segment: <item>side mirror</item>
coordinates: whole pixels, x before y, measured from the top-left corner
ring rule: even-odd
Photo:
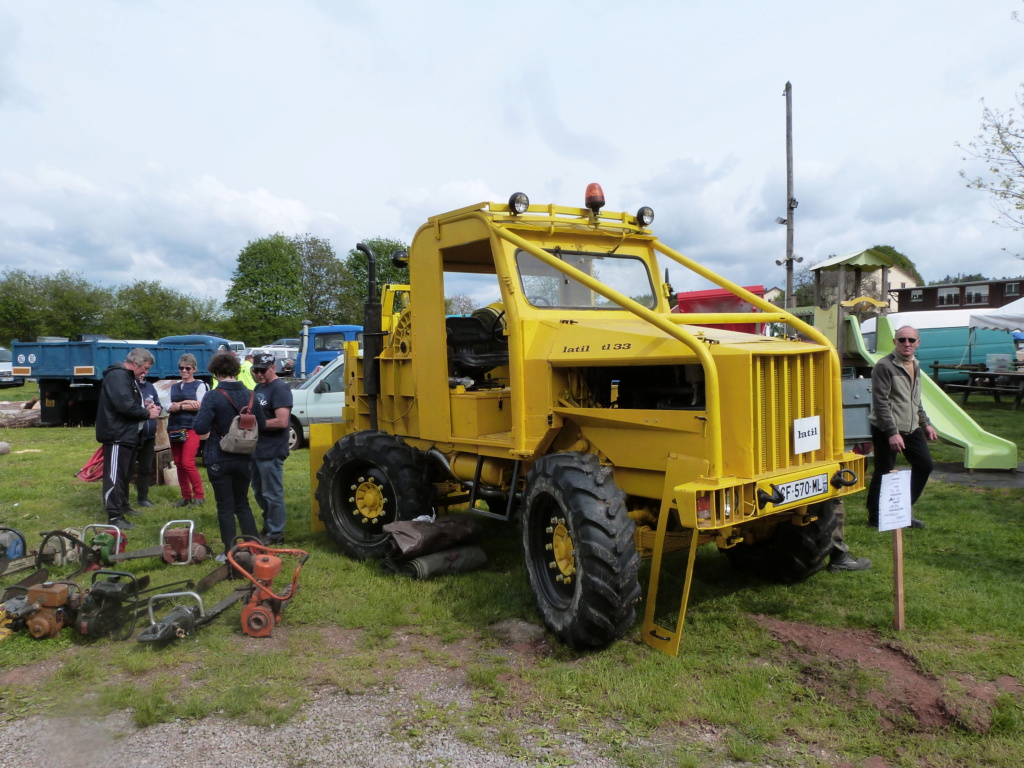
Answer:
[[[319,382],[314,389],[314,394],[322,394],[330,391],[330,387],[329,383],[325,381]]]

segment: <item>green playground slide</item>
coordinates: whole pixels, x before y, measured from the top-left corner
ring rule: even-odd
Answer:
[[[1009,470],[1017,468],[1017,448],[1014,443],[986,432],[951,399],[930,377],[922,376],[922,393],[923,405],[934,428],[944,441],[963,447],[965,451],[964,466],[969,469],[1002,469]],[[872,365],[885,355],[892,351],[894,331],[887,316],[879,316],[876,321],[877,353],[868,352],[855,317],[847,317],[846,340],[848,350],[856,349],[862,358]]]

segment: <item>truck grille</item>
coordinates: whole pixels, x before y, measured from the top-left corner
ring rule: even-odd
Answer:
[[[826,386],[828,382],[828,359],[825,351],[792,355],[758,356],[753,357],[751,390],[753,399],[755,462],[755,474],[769,473],[826,460],[829,438],[825,415],[826,405]],[[793,455],[793,420],[816,415],[821,416],[822,435],[819,450],[798,455]]]

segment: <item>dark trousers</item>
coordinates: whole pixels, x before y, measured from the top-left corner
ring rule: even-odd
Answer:
[[[207,466],[208,479],[213,490],[216,505],[221,538],[226,550],[231,547],[236,535],[235,519],[237,519],[242,535],[254,537],[258,537],[258,531],[248,498],[250,487],[250,458],[247,456],[224,458]]]
[[[103,502],[109,520],[123,517],[130,510],[129,497],[129,482],[136,456],[137,446],[118,443],[103,443]]]
[[[882,476],[895,469],[898,453],[892,450],[887,436],[872,426],[872,437],[874,453],[873,473],[868,490],[867,502],[869,521],[870,525],[877,525]],[[911,504],[916,503],[926,484],[933,467],[932,459],[923,428],[919,428],[910,434],[901,433],[905,444],[904,456],[911,466]]]
[[[155,438],[143,439],[138,451],[137,456],[136,485],[137,497],[139,502],[147,500],[151,481],[155,448]]]

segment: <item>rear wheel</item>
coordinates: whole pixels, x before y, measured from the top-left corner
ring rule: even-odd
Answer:
[[[318,483],[316,497],[320,508],[319,515],[332,539],[345,554],[357,559],[378,558],[385,556],[388,536],[383,530],[384,524],[413,518],[431,512],[431,487],[425,477],[425,467],[420,453],[397,437],[381,432],[363,431],[345,436],[328,451],[317,474]]]
[[[766,580],[784,583],[793,583],[806,579],[820,571],[825,566],[832,547],[832,536],[837,524],[831,500],[809,506],[808,513],[818,516],[816,520],[804,526],[794,524],[788,520],[780,521],[771,528],[754,529],[755,537],[751,544],[743,543],[723,551],[736,569],[752,573]]]
[[[522,511],[523,545],[528,574],[537,605],[546,625],[564,642],[573,647],[600,647],[622,637],[636,621],[635,603],[641,598],[638,577],[639,556],[634,545],[634,523],[627,515],[624,493],[617,487],[610,467],[602,466],[593,454],[561,453],[543,457],[534,464],[528,476]]]

